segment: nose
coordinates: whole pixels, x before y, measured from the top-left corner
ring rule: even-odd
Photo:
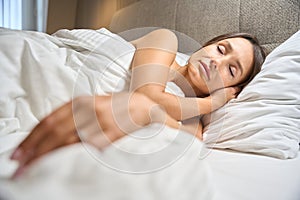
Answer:
[[[222,69],[222,66],[226,66],[226,59],[223,57],[213,57],[215,58],[211,58],[210,65],[210,66],[212,69],[216,69],[220,70],[221,67]]]
[[[213,69],[218,69],[220,65],[220,61],[218,59],[212,58],[211,59],[210,64],[210,68]]]

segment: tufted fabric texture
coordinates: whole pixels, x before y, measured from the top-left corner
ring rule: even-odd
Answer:
[[[240,18],[240,31],[252,33],[258,37],[258,39],[270,49],[273,49],[289,37],[300,29],[300,0],[250,0],[252,1],[243,0],[241,1]]]
[[[116,0],[117,10],[118,8],[118,10],[127,6],[136,2],[141,1],[139,0]]]
[[[300,0],[206,0],[117,0],[120,9],[114,16],[111,23],[110,30],[114,32],[120,32],[134,28],[141,27],[162,27],[178,31],[191,37],[201,44],[214,36],[229,32],[248,32],[256,35],[262,44],[270,51],[284,41],[295,32],[300,29]],[[130,34],[129,39],[137,37],[135,34]]]
[[[113,32],[119,32],[138,27],[163,27],[171,29],[175,29],[175,23],[176,5],[176,1],[164,0],[146,0],[142,1],[139,1],[133,4],[118,11],[113,18],[110,28]]]

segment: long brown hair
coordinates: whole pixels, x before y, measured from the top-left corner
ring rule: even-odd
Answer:
[[[229,33],[217,36],[218,37],[213,38],[205,43],[203,46],[204,47],[209,45],[214,44],[222,40],[232,38],[243,38],[247,40],[252,44],[253,48],[254,61],[251,72],[247,79],[238,85],[239,86],[242,88],[248,84],[260,71],[261,69],[261,67],[266,57],[266,52],[264,48],[260,45],[258,39],[254,36],[248,33],[244,33],[232,32],[234,33]]]

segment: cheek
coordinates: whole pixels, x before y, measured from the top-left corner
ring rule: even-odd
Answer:
[[[222,81],[223,87],[228,87],[232,85],[232,79],[231,81],[227,74],[223,73],[222,72],[221,78],[222,76]]]
[[[213,75],[212,73],[211,79],[208,84],[209,87],[211,91],[212,91],[226,87],[228,87],[230,83],[230,80],[228,80],[228,75],[227,77],[226,72],[218,71],[216,71]]]
[[[219,76],[221,80],[219,81],[221,85],[219,85],[220,88],[229,87],[235,86],[239,84],[241,82],[235,78],[234,78],[231,76],[227,74],[229,73],[225,72],[221,72]]]

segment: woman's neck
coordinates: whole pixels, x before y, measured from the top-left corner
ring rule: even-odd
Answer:
[[[175,60],[171,67],[171,72],[170,81],[174,82],[178,87],[182,90],[186,97],[191,97],[202,96],[199,90],[192,82],[188,74],[188,69],[187,65],[183,66],[180,66]]]

